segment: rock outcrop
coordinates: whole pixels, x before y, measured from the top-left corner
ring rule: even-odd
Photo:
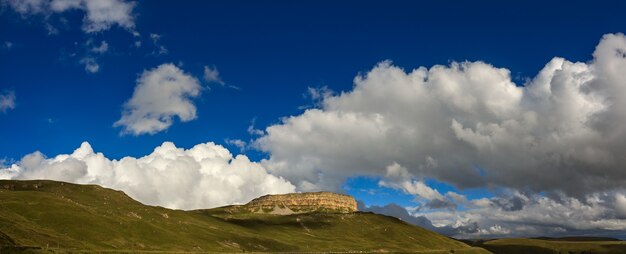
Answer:
[[[283,214],[315,212],[331,212],[348,213],[357,211],[357,204],[354,198],[348,195],[339,194],[330,192],[316,192],[312,193],[296,193],[276,195],[266,195],[255,199],[243,206],[249,211],[260,213]]]

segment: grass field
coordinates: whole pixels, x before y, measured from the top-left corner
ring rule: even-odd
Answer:
[[[471,247],[461,242],[406,223],[396,218],[369,213],[316,213],[285,215],[269,215],[248,213],[227,208],[190,211],[175,210],[144,205],[130,198],[121,192],[92,185],[79,185],[50,181],[6,181],[0,181],[0,251],[4,253],[16,251],[29,252],[66,252],[149,253],[220,252],[238,253],[245,252],[344,252],[461,253],[489,253],[483,249]]]
[[[539,239],[517,238],[507,238],[477,242],[472,245],[484,248],[496,254],[579,254],[622,254],[626,253],[626,241],[605,241],[572,239],[570,240],[565,239],[561,240],[557,239]]]

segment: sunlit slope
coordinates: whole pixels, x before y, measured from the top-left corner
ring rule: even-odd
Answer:
[[[90,185],[77,185],[48,181],[0,181],[0,231],[14,241],[17,245],[87,249],[179,249],[190,250],[203,248],[228,251],[236,249],[219,243],[230,240],[230,231],[221,229],[233,226],[214,218],[198,216],[182,211],[178,211],[144,205],[131,199],[121,192]],[[7,185],[15,190],[6,190]]]
[[[52,249],[73,250],[118,250],[131,251],[148,250],[171,251],[207,251],[230,252],[253,251],[378,251],[409,252],[439,250],[446,253],[453,249],[457,253],[488,253],[481,249],[471,248],[465,244],[418,227],[407,224],[395,218],[368,213],[317,213],[286,215],[267,215],[241,212],[237,213],[225,208],[191,211],[172,210],[159,207],[147,206],[133,200],[121,192],[92,185],[79,185],[50,181],[0,181],[0,246],[29,246]]]

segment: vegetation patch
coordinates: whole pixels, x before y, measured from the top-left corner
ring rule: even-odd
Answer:
[[[367,253],[395,252],[410,253],[489,253],[483,249],[471,247],[461,242],[404,222],[396,218],[371,213],[338,211],[333,209],[285,215],[252,212],[241,206],[230,206],[211,209],[184,211],[144,205],[130,198],[122,192],[91,185],[80,185],[51,181],[13,181],[1,180],[0,185],[0,243],[2,253],[13,252],[79,253],[83,252],[146,253],[263,252],[312,252]]]

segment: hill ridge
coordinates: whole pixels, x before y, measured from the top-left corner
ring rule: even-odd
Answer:
[[[0,180],[0,251],[18,248],[54,248],[58,250],[78,251],[86,250],[97,251],[120,250],[131,252],[145,251],[206,252],[346,252],[408,252],[441,250],[445,252],[452,250],[458,253],[487,253],[483,249],[471,247],[465,244],[419,227],[408,224],[396,218],[361,212],[341,213],[315,212],[293,214],[281,216],[229,210],[233,206],[189,211],[167,209],[162,207],[144,205],[132,199],[122,192],[93,185],[82,185],[42,180],[25,181],[9,180]]]

